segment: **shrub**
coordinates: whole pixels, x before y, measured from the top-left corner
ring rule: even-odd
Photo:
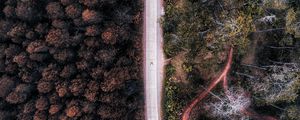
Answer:
[[[58,19],[57,20],[53,20],[52,22],[52,26],[59,29],[67,29],[69,27],[69,23],[68,23],[65,21]]]
[[[222,45],[224,44],[223,42],[227,43],[227,44],[229,43],[238,47],[239,50],[241,50],[240,52],[244,52],[243,50],[245,50],[249,44],[249,40],[248,37],[251,32],[255,31],[254,21],[251,15],[247,13],[241,13],[236,17],[230,18],[226,20],[225,18],[224,26],[221,26],[217,27],[217,30],[215,36],[217,39],[218,44]]]
[[[64,10],[62,5],[58,2],[52,2],[50,3],[46,6],[46,8],[47,12],[50,16],[52,19],[63,18],[64,18],[65,14],[64,16]]]
[[[285,111],[281,116],[281,119],[295,120],[299,120],[300,118],[299,113],[300,115],[300,110],[299,106],[293,105],[289,106],[288,106]]]
[[[289,9],[287,12],[286,19],[285,17],[286,23],[286,32],[290,34],[295,34],[295,24],[297,21],[297,14],[295,10],[293,9]]]
[[[114,57],[117,55],[118,51],[115,49],[105,49],[101,50],[97,51],[98,52],[94,54],[94,59],[99,62],[101,62],[104,64],[102,65],[106,67],[110,65],[111,65],[116,58]]]
[[[57,113],[61,110],[62,106],[60,105],[51,105],[49,109],[49,114],[52,115],[56,114]]]
[[[68,6],[65,8],[66,15],[71,18],[73,18],[73,19],[81,16],[82,10],[82,6],[81,6],[78,4],[72,4]]]
[[[67,30],[66,29],[60,30],[62,29],[51,29],[46,37],[46,42],[50,45],[57,46],[55,47],[60,47],[66,45],[66,42],[67,44],[69,38],[69,34]]]
[[[77,106],[71,106],[73,107],[69,107],[66,111],[67,116],[71,118],[76,117],[74,116],[78,116],[82,113],[80,113],[80,108]]]
[[[10,5],[6,6],[3,10],[3,14],[4,13],[6,17],[15,17],[16,15],[15,16],[16,12],[15,14],[15,8],[12,6],[8,6]]]
[[[36,6],[39,6],[32,2],[18,2],[17,6],[15,12],[16,10],[16,13],[17,17],[21,19],[21,20],[28,21],[32,21],[37,19],[38,17],[37,18],[38,11]]]
[[[232,88],[228,91],[230,91],[230,97],[225,96],[223,97],[218,97],[219,101],[213,102],[208,104],[209,107],[210,105],[210,114],[212,117],[216,117],[219,119],[221,118],[226,119],[230,119],[234,118],[241,119],[248,117],[241,112],[246,109],[250,106],[251,102],[249,97],[246,94],[241,88]]]
[[[268,7],[280,9],[284,9],[288,7],[288,4],[287,4],[289,0],[263,0],[263,5]]]
[[[254,81],[251,83],[253,88],[252,89],[256,95],[258,97],[263,99],[265,103],[270,104],[272,104],[281,101],[290,102],[295,101],[295,100],[298,96],[298,91],[300,88],[300,77],[299,73],[300,73],[299,65],[294,64],[292,65],[284,64],[286,65],[275,65],[270,68],[270,74],[269,74],[263,78],[257,81]]]
[[[19,84],[15,89],[14,91],[9,94],[6,98],[6,101],[12,104],[17,104],[25,102],[29,97],[32,91],[32,86],[28,84]]]
[[[0,96],[1,98],[5,98],[13,89],[15,85],[15,81],[11,78],[7,76],[2,76],[0,82],[0,89],[1,87],[0,91],[1,89]]]
[[[91,25],[93,26],[90,26],[86,27],[86,30],[85,35],[88,36],[96,36],[100,34],[100,31],[99,26]]]
[[[53,86],[51,82],[48,82],[42,81],[38,83],[37,88],[40,93],[46,93],[50,92],[53,88]]]
[[[100,13],[94,10],[87,9],[83,11],[82,14],[82,18],[84,22],[91,23],[97,23],[101,22],[102,18],[101,19]]]
[[[57,60],[58,61],[63,63],[64,62],[69,62],[73,61],[76,57],[76,55],[75,51],[74,51],[71,49],[63,49],[59,51],[58,50],[55,54],[54,52],[53,58]]]
[[[180,90],[178,86],[174,84],[172,76],[175,72],[175,68],[171,65],[167,65],[165,69],[166,69],[166,76],[165,81],[164,94],[166,95],[164,105],[165,114],[164,118],[168,120],[179,120],[178,114],[179,115],[181,111],[181,110],[183,107],[182,100],[180,100],[177,96]]]
[[[36,109],[41,111],[46,110],[49,108],[49,101],[47,97],[43,97],[43,96],[39,98],[36,100],[36,101],[35,105]]]
[[[77,71],[77,69],[75,65],[73,64],[68,65],[64,66],[63,70],[61,71],[60,76],[63,78],[67,78],[67,79],[75,75],[76,75]]]
[[[117,31],[118,32],[114,27],[110,28],[110,27],[106,29],[101,33],[101,37],[103,41],[103,43],[108,44],[112,44],[112,45],[116,43],[119,35],[118,35]]]
[[[86,83],[87,84],[83,79],[77,78],[79,79],[74,79],[71,81],[71,85],[69,87],[70,92],[75,96],[81,96],[83,94],[86,87]]]

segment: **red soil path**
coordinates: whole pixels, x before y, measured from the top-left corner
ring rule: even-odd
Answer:
[[[232,62],[233,54],[233,49],[231,46],[230,51],[228,57],[228,59],[226,65],[224,69],[220,75],[220,76],[213,80],[211,84],[209,85],[205,91],[201,93],[189,104],[188,105],[185,109],[182,116],[182,120],[189,120],[190,116],[190,114],[193,108],[202,100],[210,93],[212,89],[214,89],[217,84],[221,81],[223,80],[223,88],[227,97],[230,98],[231,98],[230,92],[228,89],[228,82],[227,77],[228,73],[230,70]],[[250,109],[248,108],[244,108],[246,109],[241,110],[242,113],[251,117],[258,120],[277,120],[276,118],[269,116],[260,115],[256,113]],[[228,100],[232,100],[234,99],[230,99]]]

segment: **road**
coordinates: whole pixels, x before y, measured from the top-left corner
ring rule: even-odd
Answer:
[[[144,84],[145,88],[145,119],[148,120],[160,120],[162,119],[161,115],[161,94],[162,90],[163,72],[163,64],[164,60],[162,46],[162,32],[159,21],[160,17],[163,13],[162,4],[161,5],[161,0],[147,0],[145,1],[144,24],[144,52],[145,50],[144,57],[144,65],[145,80]]]

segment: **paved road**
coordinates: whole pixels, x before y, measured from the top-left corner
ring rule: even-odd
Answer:
[[[163,67],[162,34],[159,21],[160,16],[163,14],[162,10],[162,5],[160,0],[147,0],[145,1],[144,28],[144,38],[145,64],[144,69],[145,67],[145,83],[144,81],[145,89],[145,106],[146,112],[145,114],[146,120],[161,120],[161,99],[162,83],[163,73],[162,75]]]

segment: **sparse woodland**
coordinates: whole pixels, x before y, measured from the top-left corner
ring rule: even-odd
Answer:
[[[142,43],[143,0],[0,0],[0,114],[0,120],[100,120],[139,120],[144,119],[143,104]]]
[[[165,70],[166,74],[164,92],[164,119],[169,120],[188,120],[184,118],[192,120],[242,120],[240,119],[269,120],[279,119],[286,120],[299,120],[300,100],[300,1],[296,0],[164,0],[165,14],[161,21],[164,32],[164,51],[168,60]],[[232,63],[229,70],[227,69],[228,63],[231,59],[229,49],[233,49]]]

